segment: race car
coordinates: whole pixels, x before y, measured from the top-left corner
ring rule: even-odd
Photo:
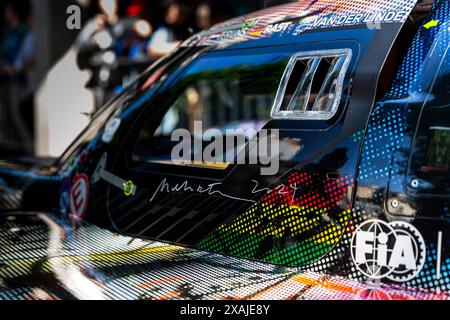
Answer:
[[[0,170],[0,260],[0,297],[6,299],[409,299],[448,299],[450,286],[450,107],[447,97],[449,89],[450,2],[443,0],[427,1],[401,0],[354,1],[303,0],[230,20],[192,37],[143,73],[140,79],[96,113],[91,123],[58,160],[50,166],[3,161]]]

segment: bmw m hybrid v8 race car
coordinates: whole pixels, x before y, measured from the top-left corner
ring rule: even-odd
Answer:
[[[450,286],[450,59],[450,2],[445,0],[426,1],[402,0],[303,0],[228,21],[187,39],[178,49],[149,68],[138,81],[97,112],[91,123],[53,166],[42,166],[2,160],[0,170],[0,299],[436,299],[448,299]],[[254,139],[271,130],[276,133],[278,147],[269,146],[273,162],[248,161]],[[256,134],[215,152],[215,161],[205,161],[201,153],[213,140],[228,139],[227,132],[250,129]],[[183,151],[194,161],[174,161],[173,154],[180,139],[174,139],[175,131],[193,134]],[[214,128],[215,139],[203,132]]]

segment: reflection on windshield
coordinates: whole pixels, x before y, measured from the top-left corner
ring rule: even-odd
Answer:
[[[281,54],[256,55],[222,56],[206,56],[196,61],[185,74],[186,75],[162,95],[161,100],[164,104],[161,108],[164,113],[161,119],[150,118],[141,131],[133,155],[134,161],[154,162],[172,164],[171,153],[176,143],[172,139],[172,133],[178,129],[187,130],[192,138],[203,144],[207,144],[212,141],[211,132],[223,134],[223,141],[238,141],[237,145],[229,143],[222,151],[215,154],[214,163],[196,163],[195,166],[208,167],[216,169],[226,169],[228,165],[226,159],[233,159],[245,146],[264,126],[270,118],[270,114],[280,82],[290,56]],[[197,155],[205,149],[193,147],[191,159],[198,159]],[[201,130],[197,130],[195,125],[201,121]]]

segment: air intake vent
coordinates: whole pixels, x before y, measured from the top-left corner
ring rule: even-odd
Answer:
[[[291,58],[281,83],[271,115],[274,119],[294,119],[317,120],[328,120],[335,114],[341,101],[345,76],[350,63],[352,51],[349,49],[339,49],[341,50],[308,52],[295,55]]]

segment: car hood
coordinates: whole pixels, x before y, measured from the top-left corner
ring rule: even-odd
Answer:
[[[98,300],[121,299],[183,299],[187,300],[220,299],[248,299],[267,300],[290,299],[341,299],[346,300],[359,299],[445,299],[450,297],[424,291],[378,285],[364,285],[353,280],[262,263],[189,249],[173,245],[122,236],[88,224],[74,226],[69,222],[60,220],[47,213],[15,213],[0,216],[1,245],[0,250],[0,299],[81,299]]]

